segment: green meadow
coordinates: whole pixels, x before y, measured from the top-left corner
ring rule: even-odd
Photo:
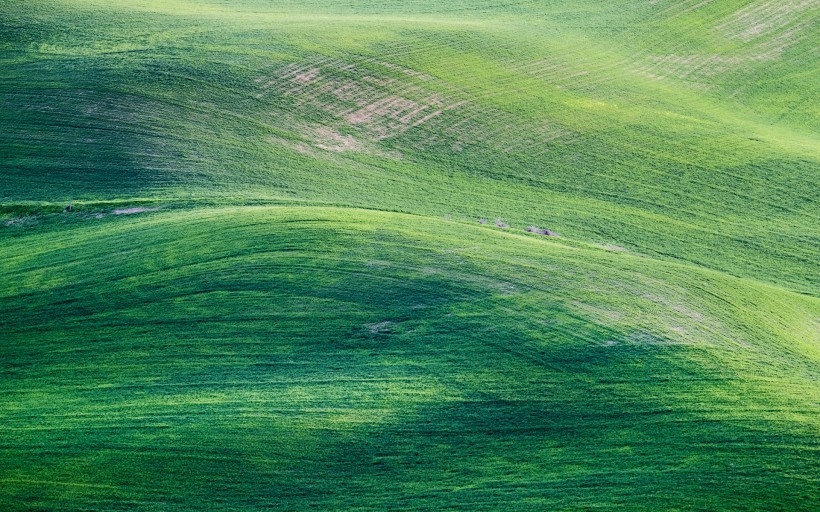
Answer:
[[[253,0],[4,0],[0,13],[0,510],[817,510],[820,506],[820,4],[818,0],[491,1]]]

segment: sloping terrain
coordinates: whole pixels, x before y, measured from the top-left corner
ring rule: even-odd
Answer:
[[[813,509],[820,500],[820,223],[819,2],[813,0],[644,2],[425,2],[134,1],[122,6],[95,0],[9,1],[0,10],[0,343],[0,505],[6,509],[465,509]]]

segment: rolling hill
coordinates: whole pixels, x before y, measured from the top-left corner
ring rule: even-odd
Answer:
[[[461,2],[203,1],[7,0],[0,8],[0,430],[0,507],[11,510],[335,509],[492,510],[815,510],[820,502],[820,145],[820,1],[800,0]]]

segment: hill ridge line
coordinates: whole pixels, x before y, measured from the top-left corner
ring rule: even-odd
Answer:
[[[207,212],[254,210],[301,210],[318,209],[336,211],[359,211],[365,213],[375,213],[394,216],[415,218],[447,224],[457,224],[481,233],[491,233],[501,236],[511,237],[535,243],[546,243],[569,250],[576,250],[602,252],[625,257],[648,260],[661,264],[674,266],[683,269],[691,269],[740,280],[753,285],[799,296],[820,302],[820,296],[809,294],[772,283],[734,274],[687,261],[670,254],[667,259],[655,257],[649,254],[629,251],[613,251],[593,242],[572,238],[527,235],[525,228],[495,228],[490,225],[478,225],[458,219],[447,219],[437,216],[404,211],[345,205],[334,203],[296,199],[291,200],[282,198],[281,202],[303,203],[301,204],[278,204],[279,198],[267,204],[230,204],[161,209],[143,212],[155,214],[183,214],[192,215]],[[160,205],[164,201],[158,200],[136,201],[106,201],[105,204],[115,205]],[[77,202],[77,206],[89,203]],[[101,204],[97,201],[90,204]]]

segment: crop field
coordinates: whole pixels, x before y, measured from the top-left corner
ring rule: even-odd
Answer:
[[[820,0],[491,1],[253,0],[3,0],[0,14],[0,510],[820,510],[820,32]]]

